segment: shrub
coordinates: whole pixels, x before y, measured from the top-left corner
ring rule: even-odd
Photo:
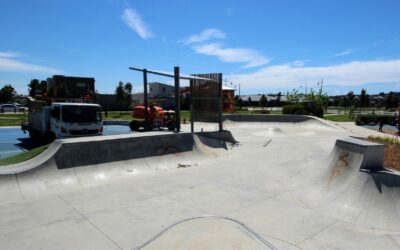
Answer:
[[[320,117],[323,117],[324,111],[322,105],[319,104],[314,102],[307,102],[303,103],[298,103],[285,105],[282,110],[282,113],[285,114],[308,115],[312,115]]]
[[[380,122],[378,121],[382,119],[384,124],[386,124],[395,125],[396,121],[396,117],[391,115],[381,115],[369,114],[365,114],[363,115],[358,115],[355,121],[356,125],[375,125],[379,123]]]
[[[301,104],[287,104],[289,105],[284,105],[282,109],[282,113],[284,114],[288,114],[305,115],[310,115],[310,113],[306,110],[305,109]]]

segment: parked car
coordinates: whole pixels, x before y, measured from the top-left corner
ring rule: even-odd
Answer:
[[[4,104],[0,105],[0,112],[3,113],[8,113],[13,112],[11,113],[23,112],[27,111],[27,108],[20,105],[8,104]]]
[[[28,107],[23,106],[20,104],[14,104],[18,107],[18,111],[21,112],[27,112],[28,111]]]

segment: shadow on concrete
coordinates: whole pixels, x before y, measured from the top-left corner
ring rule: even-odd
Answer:
[[[33,149],[47,144],[47,143],[40,141],[33,140],[30,138],[17,138],[18,142],[19,141],[21,142],[14,145],[24,151],[28,151]]]
[[[384,170],[377,171],[359,170],[362,172],[369,174],[373,179],[376,186],[380,193],[382,193],[382,185],[384,185],[390,188],[400,187],[400,175],[397,174],[387,169],[382,169]]]

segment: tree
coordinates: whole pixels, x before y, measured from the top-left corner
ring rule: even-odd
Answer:
[[[348,97],[344,96],[340,98],[339,102],[339,106],[343,107],[345,111],[345,115],[347,112],[347,98]]]
[[[235,105],[235,106],[239,108],[240,109],[241,109],[243,105],[243,101],[241,97],[237,95],[234,97]]]
[[[281,92],[278,92],[276,100],[278,108],[280,106],[281,98],[282,95]]]
[[[354,95],[353,91],[349,91],[351,92],[348,92],[346,96],[347,98],[346,97],[347,101],[347,106],[350,106],[354,104],[355,94]]]
[[[4,85],[0,90],[0,103],[6,103],[13,102],[15,97],[16,93],[15,89],[10,85]]]
[[[132,102],[132,92],[133,88],[131,83],[128,82],[124,84],[122,81],[119,81],[115,91],[115,97],[116,101],[120,104],[120,111],[124,110],[130,106]]]
[[[389,92],[385,100],[385,108],[388,109],[396,108],[398,106],[399,100],[397,96],[394,92],[390,91],[392,92]]]
[[[130,108],[130,106],[132,102],[132,92],[133,88],[131,83],[127,82],[124,86],[125,98],[125,102],[128,108],[129,106]]]
[[[28,90],[29,92],[29,96],[34,97],[35,97],[37,92],[39,88],[39,80],[37,79],[32,79],[28,85],[29,89]]]
[[[289,103],[299,103],[300,99],[300,96],[297,90],[295,89],[293,89],[293,91],[291,93],[287,92],[287,99]]]
[[[261,107],[263,111],[264,107],[268,106],[267,105],[268,100],[267,99],[265,95],[263,94],[260,99],[259,104]]]
[[[369,107],[370,102],[369,97],[370,96],[366,94],[366,90],[364,89],[362,89],[360,95],[360,106],[363,107]]]
[[[28,88],[29,96],[34,97],[37,95],[42,95],[47,92],[47,81],[41,80],[43,81],[39,81],[38,79],[32,79],[28,85]]]
[[[125,96],[124,83],[121,81],[120,81],[117,86],[115,92],[115,98],[117,102],[121,104],[121,108],[119,109],[122,109],[122,105],[123,105],[126,99],[125,100]]]

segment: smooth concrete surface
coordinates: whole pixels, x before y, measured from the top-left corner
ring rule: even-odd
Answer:
[[[146,149],[152,143],[165,145],[187,143],[192,149],[168,153],[62,169],[58,169],[54,156],[62,142],[56,143],[41,157],[42,164],[35,168],[16,166],[3,169],[0,178],[0,249],[284,249],[400,249],[400,197],[399,181],[387,170],[377,171],[359,170],[368,156],[366,151],[354,148],[374,146],[360,142],[347,143],[349,136],[368,136],[371,131],[349,126],[344,127],[318,119],[293,117],[293,122],[286,116],[285,121],[270,117],[252,117],[237,121],[226,119],[223,128],[232,133],[216,136],[182,133],[182,137],[171,137],[167,140],[157,133],[149,133],[144,137],[155,137],[161,140],[145,139],[141,142]],[[216,128],[215,124],[195,123],[196,130],[210,131]],[[79,138],[68,141],[77,147],[85,139]],[[123,150],[137,150],[137,146],[130,145]],[[183,130],[190,131],[190,125],[182,125]],[[97,158],[96,154],[92,152],[86,157]],[[121,141],[132,135],[120,135]],[[233,138],[237,141],[227,142],[226,138]]]

